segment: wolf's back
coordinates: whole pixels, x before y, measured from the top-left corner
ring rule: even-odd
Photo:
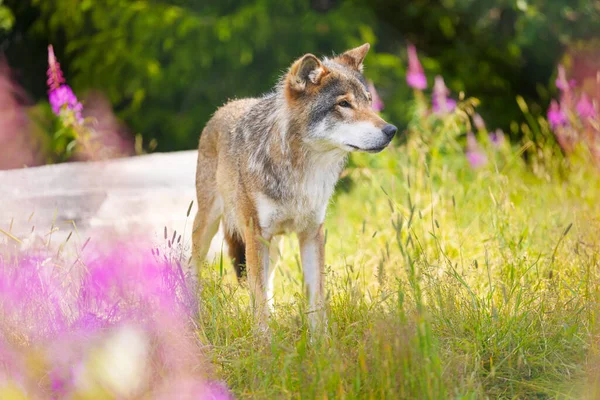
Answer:
[[[257,103],[258,99],[250,98],[230,101],[219,108],[207,123],[200,138],[200,151],[216,151],[219,146],[227,143],[243,117],[248,112],[251,107]]]

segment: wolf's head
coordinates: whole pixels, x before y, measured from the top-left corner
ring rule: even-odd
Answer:
[[[364,59],[370,47],[368,43],[345,52],[334,58],[320,60],[312,54],[307,54],[293,63],[283,82],[287,101],[292,111],[294,122],[303,126],[305,134],[303,141],[315,149],[324,151],[338,149],[348,152],[354,151],[379,152],[389,144],[397,130],[395,126],[386,122],[372,109],[371,98],[365,79],[362,74]]]

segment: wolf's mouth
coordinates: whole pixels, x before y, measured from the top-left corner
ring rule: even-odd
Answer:
[[[361,148],[357,146],[349,144],[346,144],[347,146],[352,148],[353,150],[362,151],[370,153],[376,153],[380,152],[386,148],[388,146],[386,145],[379,147],[364,149],[366,148]]]

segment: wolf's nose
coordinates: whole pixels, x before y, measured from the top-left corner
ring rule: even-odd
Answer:
[[[397,127],[391,124],[388,124],[383,127],[382,131],[387,137],[391,139],[395,134],[397,131]]]

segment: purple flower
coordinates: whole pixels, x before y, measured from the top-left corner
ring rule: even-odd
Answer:
[[[469,163],[473,169],[477,169],[487,164],[487,157],[483,152],[479,151],[467,151],[466,154],[467,159]]]
[[[552,129],[562,126],[567,124],[567,119],[565,113],[561,109],[559,104],[556,100],[552,100],[547,115],[548,120]]]
[[[384,108],[384,104],[380,97],[379,96],[377,91],[372,81],[368,81],[368,90],[372,97],[372,109],[377,112],[381,112]]]
[[[593,104],[590,100],[587,94],[583,93],[580,98],[579,102],[577,103],[576,108],[577,112],[582,119],[594,118],[596,114],[596,111]]]
[[[563,65],[559,65],[558,68],[558,76],[555,82],[556,85],[558,89],[564,92],[570,91],[568,90],[576,85],[576,81],[574,80],[568,81],[566,75],[566,71]]]
[[[48,59],[49,67],[47,72],[48,78],[47,82],[49,89],[49,99],[53,112],[58,116],[60,116],[62,110],[65,109],[70,111],[74,114],[75,118],[79,124],[83,124],[82,112],[83,108],[71,88],[65,84],[65,80],[60,66],[55,57],[52,45],[48,46]]]
[[[487,164],[487,157],[485,153],[480,149],[476,139],[472,132],[467,133],[466,157],[472,169],[476,169],[481,167]]]
[[[435,114],[446,114],[451,112],[455,109],[457,104],[455,100],[449,97],[448,96],[450,92],[446,86],[443,77],[439,76],[435,76],[435,81],[433,89],[432,104],[432,108]]]
[[[449,97],[444,99],[442,102],[438,101],[435,97],[432,100],[432,108],[435,113],[440,114],[446,114],[450,113],[454,111],[457,105],[457,101]]]
[[[67,257],[60,259],[48,250],[31,250],[31,256],[24,251],[9,257],[0,252],[0,314],[2,318],[2,329],[27,343],[31,349],[43,356],[43,363],[35,364],[44,369],[32,374],[28,352],[21,351],[21,343],[15,342],[15,352],[4,334],[0,333],[0,359],[6,368],[0,367],[2,379],[30,382],[33,393],[38,389],[38,376],[48,376],[47,398],[74,398],[85,385],[100,383],[110,398],[121,398],[124,390],[144,391],[152,398],[185,398],[225,400],[233,399],[226,386],[218,382],[207,382],[202,366],[206,363],[191,320],[198,310],[194,287],[187,282],[182,267],[178,262],[151,256],[144,242],[86,247],[85,253],[77,255],[77,263]],[[155,379],[149,380],[141,376],[138,384],[123,377],[122,387],[111,371],[111,365],[123,371],[122,364],[135,367],[134,371],[146,370]],[[153,346],[137,347],[138,339],[149,340]],[[60,267],[58,262],[72,265],[68,270]],[[168,395],[160,396],[163,391],[168,391]]]
[[[53,49],[53,45],[48,45],[48,61],[49,67],[47,73],[48,77],[47,84],[51,91],[59,88],[61,84],[65,83],[65,81],[60,65],[56,59]]]
[[[61,86],[49,92],[49,100],[53,111],[56,115],[60,115],[60,113],[64,106],[66,106],[66,109],[70,110],[74,112],[78,121],[82,122],[83,119],[81,113],[83,109],[82,104],[80,103],[70,87],[67,85],[61,85]]]
[[[233,398],[228,389],[226,385],[220,382],[211,382],[209,385],[209,392],[206,396],[207,400],[209,399],[214,400],[232,400]]]
[[[420,62],[418,58],[417,52],[415,46],[411,44],[408,47],[408,56],[409,66],[408,71],[406,75],[406,79],[409,86],[415,89],[422,90],[427,88],[427,80]]]
[[[485,122],[478,112],[473,115],[473,122],[477,130],[484,130],[486,129]]]
[[[489,134],[489,138],[491,142],[495,147],[499,147],[503,145],[505,139],[505,135],[502,129],[496,129],[496,131],[492,132]]]

